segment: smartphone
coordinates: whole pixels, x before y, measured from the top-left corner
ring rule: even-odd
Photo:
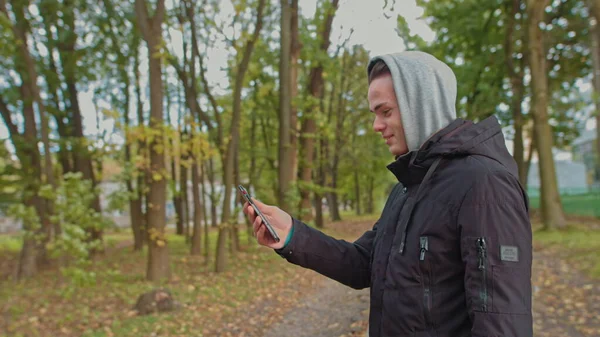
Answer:
[[[256,215],[257,214],[262,220],[262,222],[266,227],[268,231],[275,241],[279,243],[280,239],[278,235],[267,219],[264,215],[258,208],[252,200],[250,195],[246,189],[241,185],[240,186],[239,184],[238,189],[242,195],[248,202],[253,208]]]

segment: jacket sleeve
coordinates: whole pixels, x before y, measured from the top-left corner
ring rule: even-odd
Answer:
[[[355,289],[370,287],[371,253],[376,232],[377,224],[370,230],[364,233],[359,239],[352,243],[342,240],[335,239],[315,229],[308,226],[297,219],[293,219],[294,233],[289,243],[282,249],[275,251],[291,263],[310,269]]]
[[[472,337],[505,336],[532,337],[532,304],[531,277],[532,253],[532,236],[528,210],[527,197],[516,178],[507,172],[500,172],[489,172],[483,177],[477,180],[466,195],[459,209],[458,224],[461,235],[461,255],[465,270],[464,281],[467,307],[472,324]]]

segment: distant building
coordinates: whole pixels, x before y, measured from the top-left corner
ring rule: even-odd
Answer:
[[[583,131],[580,137],[575,140],[572,145],[572,150],[573,160],[584,164],[586,171],[586,178],[587,184],[591,187],[600,187],[600,165],[597,160],[596,139],[597,133],[596,129]]]
[[[555,166],[559,191],[562,194],[581,194],[589,192],[589,187],[586,178],[586,168],[584,164],[567,160],[555,160]],[[539,196],[540,182],[538,162],[532,162],[530,166],[528,177],[528,194],[533,197]]]

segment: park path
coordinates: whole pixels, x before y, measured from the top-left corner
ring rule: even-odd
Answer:
[[[287,313],[282,320],[266,331],[263,336],[268,337],[293,336],[298,337],[345,337],[363,335],[368,318],[369,298],[369,289],[355,290],[329,279],[323,280],[319,290],[301,299],[296,306]]]

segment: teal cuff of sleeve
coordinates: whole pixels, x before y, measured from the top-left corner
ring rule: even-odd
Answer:
[[[294,226],[292,225],[290,232],[288,234],[284,244],[284,247],[286,247],[289,243],[290,242],[294,232]]]

